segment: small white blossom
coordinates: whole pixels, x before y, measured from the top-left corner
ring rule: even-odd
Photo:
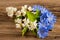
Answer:
[[[18,23],[22,23],[22,19],[17,18],[16,20],[15,18],[15,22]]]
[[[22,7],[21,11],[23,16],[24,16],[26,15],[26,11],[28,6],[26,5],[22,6]]]
[[[17,11],[15,15],[18,17],[21,16],[21,11]]]
[[[27,21],[25,17],[22,21],[23,21],[22,25],[23,27],[27,25],[26,24]]]
[[[23,8],[21,9],[25,9],[25,11],[28,7],[29,6],[25,5],[21,7]]]
[[[23,20],[25,25],[28,25],[29,21],[30,23],[29,19],[24,18],[26,19]]]
[[[12,10],[11,12],[7,13],[8,16],[12,18],[14,14],[13,14]]]
[[[37,27],[37,20],[36,20],[33,22],[35,27],[36,25]]]
[[[34,14],[36,14],[36,12],[31,12]]]
[[[27,26],[29,30],[31,30],[36,29],[37,25],[36,21],[37,23],[36,19],[34,22],[32,22],[28,19],[24,18],[26,19],[23,19],[24,23],[22,25],[24,26],[22,27]]]
[[[31,20],[27,19],[27,23],[31,22],[29,21]]]
[[[28,5],[24,5],[24,8],[27,9]]]
[[[17,9],[18,8],[11,7],[7,7],[6,10],[7,14],[9,17],[13,17],[15,11],[16,13]]]
[[[20,24],[16,24],[16,28],[20,28],[21,30],[21,25]]]
[[[22,16],[25,16],[26,14],[26,10],[22,9],[21,10]]]
[[[22,25],[22,27],[25,27],[26,26],[23,22]]]
[[[36,29],[37,25],[37,22],[36,24],[37,21],[33,21],[35,22],[30,22],[30,25],[28,26],[29,30],[31,30]]]
[[[29,20],[30,19],[26,19],[26,18],[21,21],[23,21],[22,25],[23,27],[28,26]]]
[[[32,7],[30,5],[28,8],[29,11],[32,11]]]

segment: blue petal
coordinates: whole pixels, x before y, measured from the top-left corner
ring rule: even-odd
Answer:
[[[48,26],[47,24],[47,29],[50,30],[52,30],[54,25],[55,24],[49,24]]]

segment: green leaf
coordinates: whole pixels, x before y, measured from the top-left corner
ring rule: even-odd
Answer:
[[[38,18],[39,18],[40,14],[40,11],[38,10],[36,10],[35,17]]]
[[[22,35],[23,37],[25,33],[26,33],[28,29],[29,28],[25,27],[24,28],[22,31]]]
[[[37,9],[35,14],[31,13],[33,12],[27,11],[26,13],[29,20],[33,22],[37,19],[38,21],[39,19],[40,13],[39,9],[38,11]]]
[[[40,11],[38,10],[36,10],[35,17],[37,20],[37,22],[40,21]]]
[[[33,12],[27,11],[26,13],[29,20],[33,22],[36,20],[35,15],[36,14],[31,13]]]

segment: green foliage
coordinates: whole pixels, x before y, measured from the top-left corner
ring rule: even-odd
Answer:
[[[36,37],[37,35],[37,30],[35,29],[30,31],[35,35]]]
[[[27,16],[29,20],[33,22],[34,21],[36,20],[35,16],[32,12],[28,11],[26,12],[27,14]]]
[[[26,12],[28,19],[33,22],[36,20],[38,20],[40,15],[40,11],[38,10],[37,9],[35,14],[29,11]]]
[[[29,28],[25,27],[24,28],[22,31],[22,35],[23,37],[25,33],[26,33],[28,29]]]
[[[39,20],[40,22],[40,11],[38,10],[37,9],[35,15],[38,23]]]
[[[40,11],[38,10],[36,10],[35,17],[38,18],[39,18],[40,14]]]

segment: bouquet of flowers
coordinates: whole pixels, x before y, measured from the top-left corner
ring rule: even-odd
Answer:
[[[8,16],[12,18],[13,17],[14,17],[15,25],[16,23],[16,28],[20,28],[22,31],[22,36],[23,36],[27,33],[25,32],[31,31],[32,33],[40,38],[44,38],[48,36],[48,32],[51,30],[52,30],[53,27],[55,22],[56,22],[56,17],[53,13],[52,15],[52,12],[51,12],[42,6],[38,5],[28,6],[29,5],[25,5],[23,6],[22,7],[22,8],[18,10],[17,8],[13,7],[7,7],[6,10]]]

